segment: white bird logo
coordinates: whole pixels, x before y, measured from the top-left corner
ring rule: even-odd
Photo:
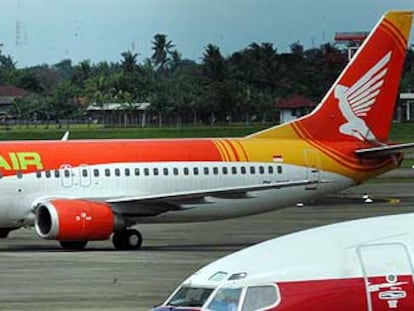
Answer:
[[[391,58],[391,51],[390,51],[362,77],[353,85],[350,87],[338,84],[335,88],[335,98],[337,98],[339,102],[339,107],[344,117],[348,121],[339,127],[339,131],[343,134],[352,136],[362,141],[377,141],[375,136],[362,118],[370,111],[380,92],[384,82],[384,78],[387,73],[387,65]]]

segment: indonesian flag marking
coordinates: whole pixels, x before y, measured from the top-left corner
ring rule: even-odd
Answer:
[[[283,158],[282,155],[273,155],[273,161],[276,162],[280,162],[278,163],[283,162]]]

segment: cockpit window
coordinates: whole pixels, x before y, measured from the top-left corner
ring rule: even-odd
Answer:
[[[206,301],[214,289],[210,288],[182,287],[178,291],[169,301],[167,304],[168,306],[185,307],[201,307]]]
[[[240,288],[221,288],[217,290],[217,291],[213,299],[209,304],[207,308],[208,310],[217,311],[236,311],[238,306],[242,289]]]
[[[270,307],[276,304],[278,300],[279,296],[276,287],[271,285],[266,286],[252,286],[247,288],[246,293],[241,311],[249,311],[262,310],[268,307]]]

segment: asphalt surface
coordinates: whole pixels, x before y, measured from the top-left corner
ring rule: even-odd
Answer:
[[[300,208],[294,207],[260,215],[224,221],[192,224],[145,225],[139,226],[144,238],[144,244],[141,251],[114,252],[110,241],[98,242],[91,242],[83,252],[72,252],[62,251],[54,241],[45,241],[37,238],[33,229],[24,229],[12,232],[8,238],[0,241],[0,310],[148,310],[154,305],[161,302],[187,276],[204,265],[227,254],[262,241],[295,231],[345,220],[380,215],[414,212],[414,170],[397,170],[374,181],[351,189],[332,197],[322,199]],[[367,192],[375,202],[368,204],[364,204],[361,196]]]

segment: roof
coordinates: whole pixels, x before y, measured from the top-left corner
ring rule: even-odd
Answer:
[[[302,108],[309,107],[314,108],[317,104],[309,99],[304,97],[300,95],[294,95],[291,97],[287,98],[283,98],[279,101],[278,106],[279,108],[286,109]]]
[[[87,110],[90,111],[100,111],[104,110],[108,111],[117,110],[127,110],[131,108],[135,110],[146,110],[150,105],[150,103],[105,103],[101,105],[96,104],[98,103],[93,103],[92,105],[88,106]]]
[[[335,35],[335,40],[338,41],[362,41],[366,39],[369,34],[369,32],[337,32]]]
[[[414,99],[414,93],[400,93],[400,99],[403,99],[410,100]]]
[[[10,85],[0,85],[0,96],[3,97],[22,97],[26,96],[30,94],[27,90]]]

